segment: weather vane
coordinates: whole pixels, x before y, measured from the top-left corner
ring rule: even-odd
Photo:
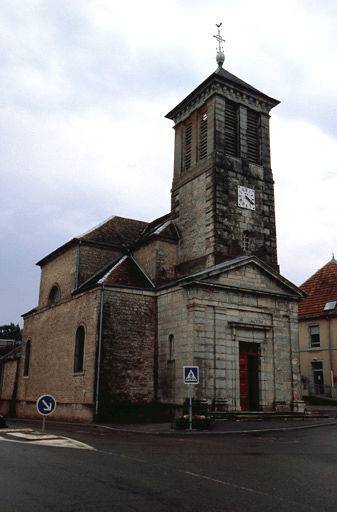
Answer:
[[[223,48],[220,44],[226,41],[221,37],[220,30],[222,23],[219,24],[215,24],[218,28],[218,34],[213,36],[218,41],[219,45],[217,49],[216,61],[217,61],[219,69],[222,68],[223,64],[225,60],[225,56],[223,52]]]
[[[213,36],[218,41],[219,45],[217,49],[217,52],[223,52],[223,48],[220,44],[226,41],[221,37],[220,32],[220,28],[222,24],[221,22],[220,24],[216,24],[216,25],[218,28],[218,34]]]

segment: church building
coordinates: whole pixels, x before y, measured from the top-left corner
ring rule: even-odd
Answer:
[[[218,68],[165,116],[174,123],[175,140],[171,211],[166,215],[149,223],[114,216],[85,235],[74,238],[41,260],[41,280],[38,306],[24,315],[23,345],[16,396],[16,414],[20,417],[37,417],[36,401],[43,393],[52,395],[57,403],[53,419],[91,422],[97,417],[113,417],[121,411],[151,407],[181,407],[189,392],[183,377],[183,366],[199,366],[199,384],[193,386],[194,398],[208,401],[210,409],[220,405],[230,411],[302,410],[298,331],[298,303],[305,293],[279,274],[274,198],[274,184],[270,158],[269,125],[270,110],[280,103],[223,69],[224,57],[219,33]]]

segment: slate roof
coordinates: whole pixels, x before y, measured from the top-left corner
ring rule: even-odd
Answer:
[[[300,286],[308,295],[299,305],[299,318],[318,316],[336,315],[337,313],[336,309],[329,311],[324,311],[324,308],[327,301],[333,300],[337,300],[337,262],[334,258],[320,269],[304,283]]]
[[[177,113],[182,109],[197,95],[207,88],[211,83],[216,82],[231,85],[240,91],[248,93],[257,98],[264,100],[271,108],[279,104],[280,102],[255,88],[221,67],[214,72],[181,101],[178,105],[173,108],[165,117],[174,121]]]
[[[146,228],[138,239],[132,244],[131,249],[134,249],[138,246],[143,244],[147,241],[156,237],[157,238],[178,242],[179,236],[176,228],[171,218],[171,214],[167,214],[159,218],[148,224]]]
[[[146,222],[115,216],[109,219],[97,227],[91,230],[80,237],[83,240],[87,240],[114,245],[123,246],[121,247],[130,246],[137,239],[139,238],[148,225],[148,223]]]
[[[108,264],[93,276],[81,285],[76,291],[77,294],[89,288],[98,284],[132,287],[137,288],[142,288],[153,289],[154,285],[143,269],[141,267],[137,261],[130,255],[125,255]]]
[[[66,251],[75,244],[78,245],[82,241],[86,241],[89,243],[107,244],[113,246],[117,246],[121,248],[128,248],[138,240],[150,223],[116,216],[115,215],[98,226],[80,236],[74,238],[58,248],[35,264],[41,266],[50,260],[58,256]]]
[[[154,286],[144,272],[132,257],[128,256],[124,256],[117,262],[111,266],[111,267],[99,281],[100,284],[108,284],[128,286],[144,288],[153,288]]]

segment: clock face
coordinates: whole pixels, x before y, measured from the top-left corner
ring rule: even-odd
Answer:
[[[255,191],[252,189],[244,187],[239,185],[238,188],[238,206],[239,206],[246,209],[255,210]]]

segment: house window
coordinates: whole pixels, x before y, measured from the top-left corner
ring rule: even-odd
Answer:
[[[207,139],[208,131],[207,120],[208,118],[207,107],[205,107],[201,110],[200,115],[200,128],[199,149],[199,154],[200,160],[206,158],[207,154]]]
[[[231,156],[238,157],[238,106],[235,104],[230,102],[226,102],[225,113],[225,150],[227,155]]]
[[[184,166],[185,170],[187,170],[191,167],[192,157],[192,119],[190,118],[186,120],[185,126],[185,130],[184,159]]]
[[[51,290],[49,294],[48,302],[49,306],[51,306],[58,302],[60,297],[59,289],[58,286],[54,285]]]
[[[85,331],[83,326],[79,326],[76,333],[75,343],[74,366],[74,373],[83,372],[84,366],[84,347],[85,335]]]
[[[174,336],[172,333],[169,337],[169,360],[172,361],[173,361],[175,357],[174,352],[175,347]]]
[[[24,377],[28,377],[29,375],[30,366],[31,348],[31,340],[28,340],[26,344],[25,358],[24,363],[24,371],[23,375]]]
[[[310,346],[311,348],[320,347],[320,333],[319,324],[315,324],[313,325],[309,325],[308,330],[309,328],[309,340]]]
[[[260,164],[259,149],[259,140],[258,125],[259,117],[257,113],[248,109],[247,114],[247,156],[250,163],[256,164]]]

